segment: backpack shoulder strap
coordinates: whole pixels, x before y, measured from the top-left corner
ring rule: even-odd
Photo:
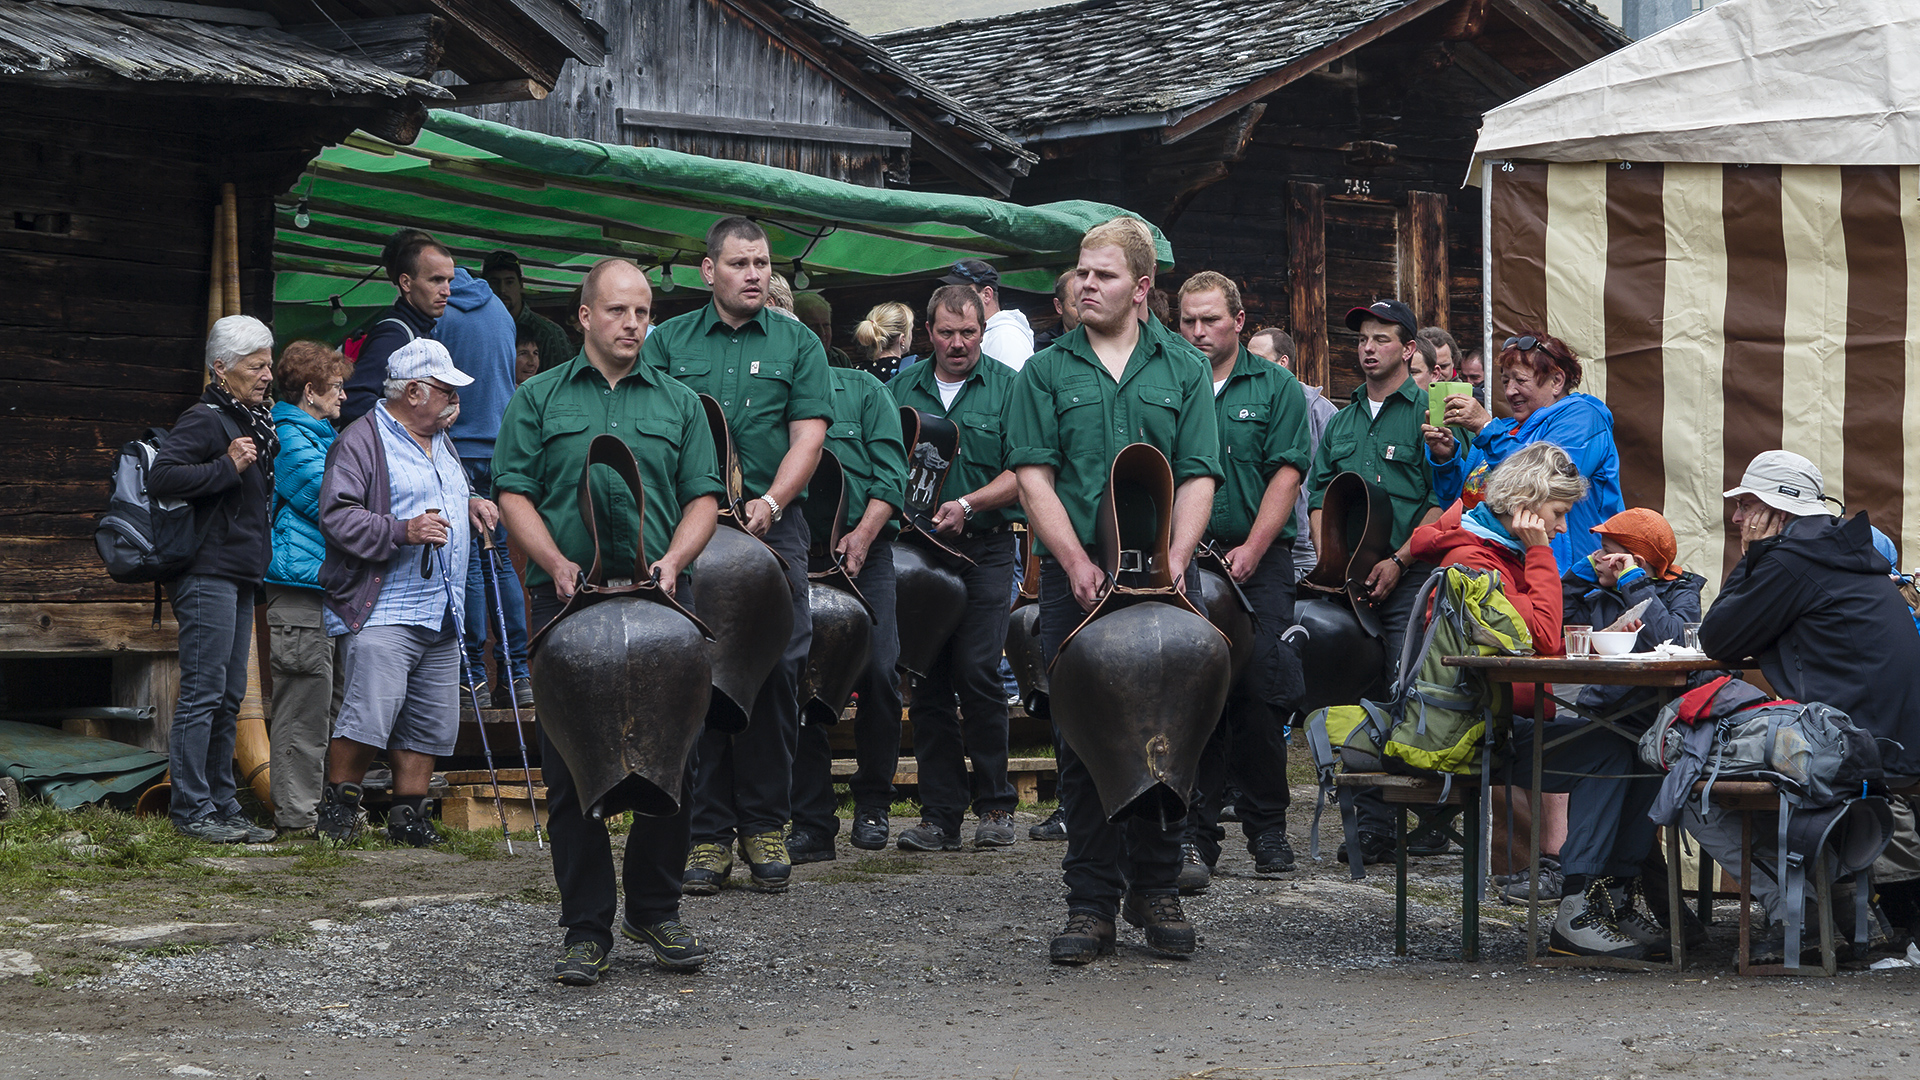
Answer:
[[[210,403],[202,403],[214,413],[221,423],[223,431],[229,443],[243,436],[243,433],[236,422],[222,409]]]

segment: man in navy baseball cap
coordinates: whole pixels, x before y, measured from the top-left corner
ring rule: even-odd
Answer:
[[[1375,300],[1370,305],[1353,307],[1346,315],[1346,323],[1350,330],[1359,332],[1363,321],[1369,319],[1401,325],[1406,328],[1408,340],[1417,335],[1419,328],[1414,315],[1407,305],[1396,299]]]

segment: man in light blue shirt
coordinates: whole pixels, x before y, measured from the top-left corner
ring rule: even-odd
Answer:
[[[387,749],[395,778],[388,836],[396,842],[428,847],[443,841],[426,821],[425,802],[434,759],[452,753],[458,728],[460,648],[458,629],[465,612],[465,578],[472,528],[491,528],[499,518],[493,504],[473,494],[448,430],[459,413],[459,389],[473,381],[455,367],[443,344],[423,337],[403,346],[389,357],[384,399],[338,437],[320,493],[320,525],[329,549],[320,580],[328,591],[329,626],[348,631],[342,647],[344,694],[329,750],[328,778],[317,825],[322,837],[343,842],[353,838],[365,772],[380,749]]]

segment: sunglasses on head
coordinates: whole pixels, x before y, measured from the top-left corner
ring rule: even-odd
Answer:
[[[977,285],[987,283],[989,278],[986,274],[975,271],[962,262],[957,262],[949,269],[952,275],[964,278],[968,281]]]

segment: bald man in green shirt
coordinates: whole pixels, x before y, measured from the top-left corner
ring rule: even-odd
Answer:
[[[606,483],[610,470],[598,469],[594,492],[611,507],[601,535],[603,566],[631,566],[636,544],[644,543],[663,588],[674,593],[714,530],[722,484],[703,409],[690,390],[637,360],[651,310],[651,289],[643,272],[625,260],[603,259],[583,279],[580,316],[586,335],[585,349],[568,362],[531,377],[508,402],[494,449],[493,484],[514,544],[529,557],[527,584],[535,629],[555,618],[594,558],[593,539],[580,517],[579,486],[590,444],[600,434],[619,436],[634,452],[645,494],[644,537],[633,534],[634,506],[625,484]],[[543,730],[541,745],[557,886],[566,936],[555,979],[566,985],[592,986],[608,968],[617,908],[614,867],[605,824],[584,814],[567,765]],[[618,924],[622,935],[649,947],[661,966],[688,971],[704,964],[709,952],[679,920],[680,878],[689,839],[689,807],[684,800],[679,814],[665,818],[634,815],[624,854],[625,911]]]
[[[1131,442],[1148,442],[1168,457],[1176,486],[1168,569],[1197,607],[1202,603],[1190,560],[1211,516],[1215,488],[1223,473],[1205,362],[1190,345],[1151,318],[1141,321],[1134,313],[1151,286],[1155,257],[1150,235],[1136,223],[1118,219],[1090,229],[1082,240],[1075,280],[1081,325],[1032,358],[1017,377],[1007,412],[1007,465],[1015,471],[1027,517],[1042,551],[1040,634],[1049,664],[1066,637],[1096,604],[1107,580],[1094,558],[1095,517],[1113,459]],[[1176,889],[1185,819],[1167,827],[1138,815],[1117,826],[1107,821],[1089,771],[1064,739],[1057,748],[1060,792],[1067,814],[1067,852],[1062,864],[1069,912],[1066,926],[1049,944],[1054,963],[1082,965],[1114,949],[1116,915],[1144,928],[1149,948],[1169,955],[1186,956],[1196,948],[1196,930],[1185,917]]]
[[[711,303],[660,324],[643,345],[640,360],[719,402],[733,434],[746,498],[736,511],[746,531],[765,540],[787,563],[794,626],[787,649],[759,693],[746,731],[730,736],[708,729],[697,746],[691,847],[683,886],[694,895],[716,894],[732,869],[731,847],[737,839],[755,889],[783,892],[791,872],[783,831],[791,816],[792,767],[799,734],[798,682],[810,648],[812,629],[807,576],[808,525],[799,508],[826,437],[830,390],[827,359],[819,339],[800,322],[766,311],[765,302],[772,272],[767,234],[750,219],[730,216],[710,227],[701,273],[712,291]]]

